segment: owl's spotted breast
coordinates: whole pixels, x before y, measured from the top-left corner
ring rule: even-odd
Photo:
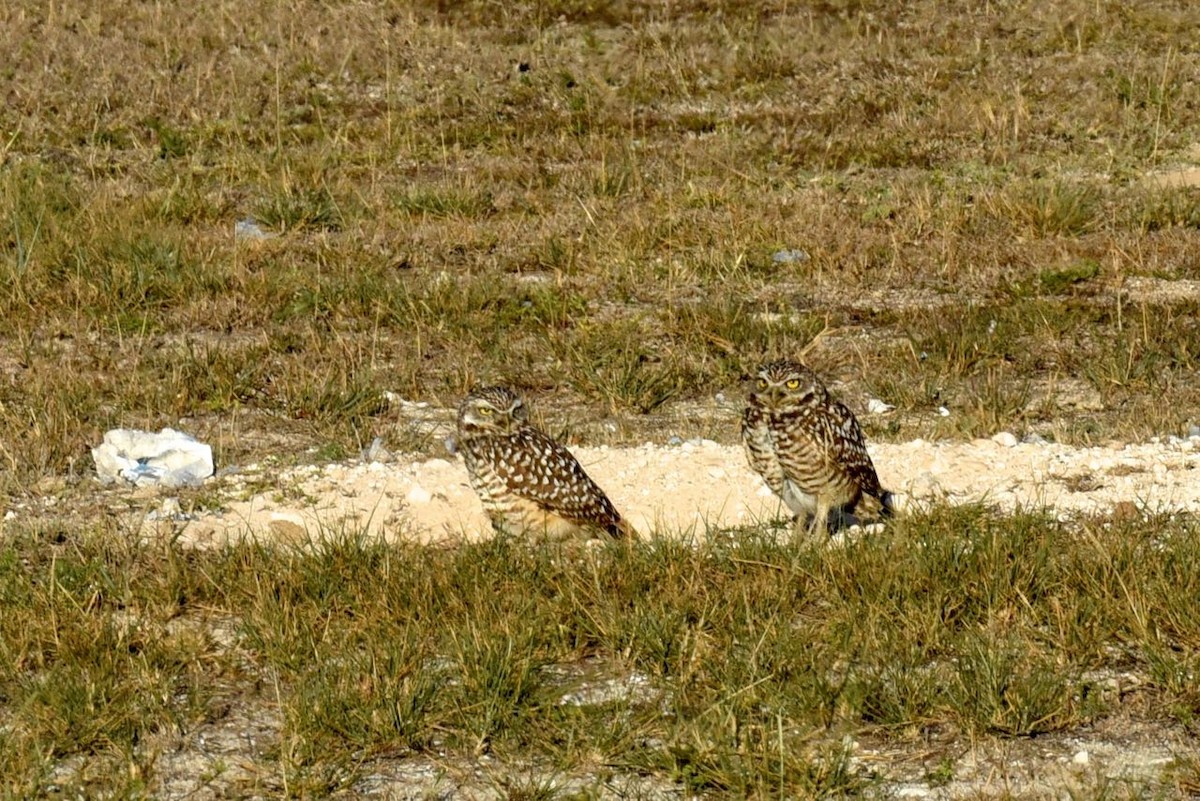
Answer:
[[[830,397],[824,386],[809,369],[786,361],[768,364],[759,372],[758,391],[751,394],[742,421],[742,436],[750,465],[796,516],[798,521],[817,529],[857,522],[857,515],[866,498],[885,515],[891,512],[890,494],[882,490],[858,423],[848,408]]]

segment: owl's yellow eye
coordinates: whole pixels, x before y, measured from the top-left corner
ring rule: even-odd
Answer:
[[[757,382],[757,386],[759,390],[764,390],[768,388],[768,383],[766,379],[759,378]]]
[[[491,407],[484,406],[480,407],[479,411],[482,416],[491,416],[494,411]]]
[[[801,382],[797,379],[791,379],[786,382],[787,388],[794,390],[798,388]]]

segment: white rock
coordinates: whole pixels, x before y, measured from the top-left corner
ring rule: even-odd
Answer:
[[[419,485],[414,485],[406,495],[406,501],[411,504],[424,504],[429,503],[432,499],[432,495],[430,492]]]
[[[1090,758],[1089,752],[1086,750],[1081,750],[1072,757],[1072,762],[1077,765],[1084,766],[1089,764]]]
[[[928,787],[912,784],[914,785],[905,785],[900,787],[895,790],[895,796],[898,798],[927,798],[932,795],[932,791]]]
[[[867,411],[872,414],[884,414],[895,409],[895,406],[876,398],[869,398],[867,405]]]
[[[1009,432],[1000,432],[991,437],[992,441],[1004,447],[1008,448],[1015,447],[1018,443],[1017,437],[1013,434]]]
[[[261,240],[273,238],[274,234],[265,231],[251,218],[245,218],[235,222],[235,239],[246,240]]]
[[[946,417],[950,416],[950,411],[946,406],[942,406],[938,408],[937,413],[939,416]]]
[[[390,462],[393,458],[393,454],[384,446],[382,437],[375,437],[371,444],[363,453],[363,459],[368,462],[375,463]]]

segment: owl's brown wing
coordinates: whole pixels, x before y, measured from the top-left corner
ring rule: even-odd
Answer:
[[[536,428],[524,425],[509,437],[511,447],[493,463],[493,469],[513,494],[534,502],[548,511],[579,524],[597,527],[618,536],[628,528],[615,508],[603,491],[587,474],[574,456],[563,446]]]
[[[761,476],[770,488],[778,495],[782,496],[785,491],[785,472],[778,458],[767,418],[759,408],[752,405],[745,409],[741,423],[741,433],[748,461],[752,469]]]
[[[828,406],[829,440],[829,458],[839,464],[841,468],[865,495],[878,500],[886,506],[885,492],[881,487],[876,470],[868,452],[864,436],[858,423],[852,412],[843,404],[833,400]]]

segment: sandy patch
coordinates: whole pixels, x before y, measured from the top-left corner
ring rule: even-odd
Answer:
[[[1002,508],[1049,507],[1064,515],[1108,511],[1120,503],[1155,511],[1200,509],[1200,437],[1105,447],[1079,448],[1047,443],[1019,443],[1008,433],[993,438],[964,442],[876,444],[870,448],[883,484],[900,494],[902,505],[945,500],[952,503],[985,502]],[[385,463],[354,462],[294,468],[272,479],[269,491],[248,494],[244,488],[248,476],[226,477],[224,491],[231,498],[220,513],[206,513],[184,524],[183,541],[201,546],[247,533],[279,540],[301,539],[321,529],[365,528],[374,535],[427,542],[473,540],[490,535],[490,528],[459,459],[439,458]],[[784,515],[779,503],[747,465],[741,448],[702,439],[673,446],[648,444],[631,448],[588,447],[572,449],[587,470],[639,530],[673,536],[703,534],[707,528],[748,525]]]

